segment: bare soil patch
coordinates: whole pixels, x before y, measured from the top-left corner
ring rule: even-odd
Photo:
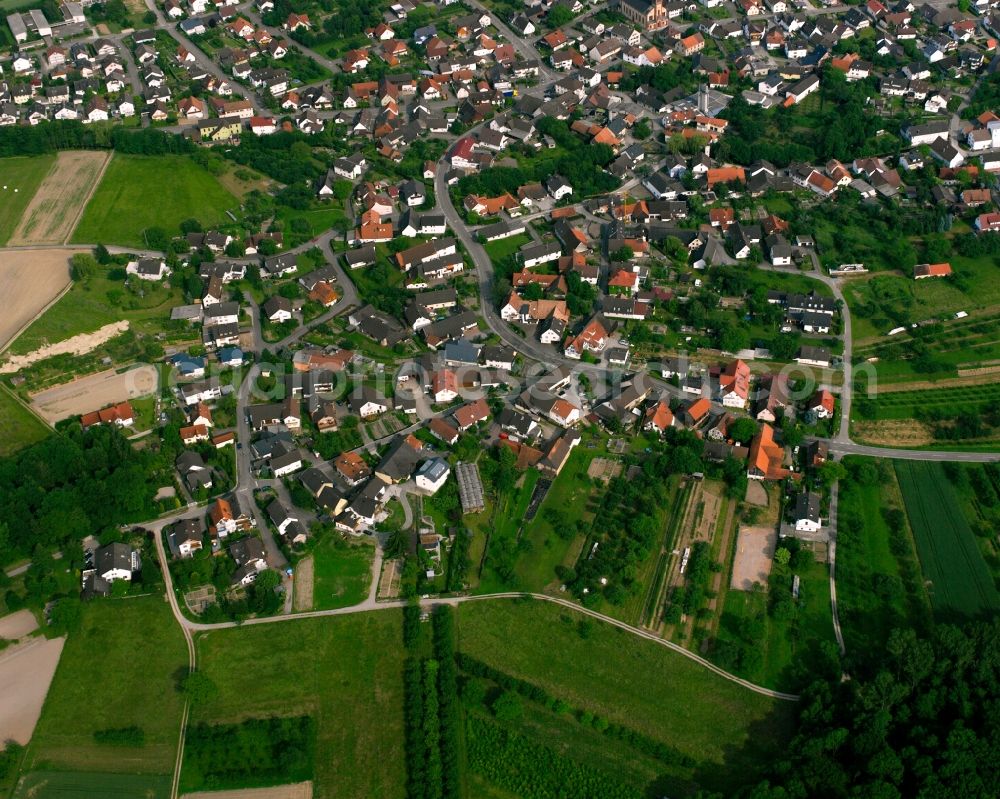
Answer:
[[[760,507],[767,507],[768,503],[768,497],[767,492],[764,486],[760,481],[754,480],[749,480],[745,497],[745,501],[750,504]]]
[[[749,591],[755,582],[766,586],[771,568],[777,540],[777,531],[770,527],[746,527],[740,529],[738,539],[731,583],[731,589]]]
[[[313,609],[314,565],[314,558],[310,556],[298,562],[294,570],[293,579],[294,594],[293,603],[293,610],[297,612],[302,611],[309,611]]]
[[[76,380],[47,389],[31,397],[32,407],[51,425],[63,419],[106,407],[111,404],[153,394],[158,390],[158,372],[154,366],[142,365],[122,373],[111,370],[82,377]]]
[[[201,791],[182,795],[182,799],[312,799],[313,794],[312,781],[307,782],[278,786],[259,788],[216,791]]]
[[[587,475],[592,479],[599,479],[606,484],[621,473],[622,469],[622,465],[619,461],[603,458],[595,457],[588,466]]]
[[[69,239],[92,193],[97,186],[111,156],[110,152],[96,151],[63,151],[58,154],[55,164],[42,182],[25,211],[17,228],[9,240],[9,246],[19,246],[63,243]]]
[[[28,642],[9,649],[0,656],[0,741],[12,739],[21,744],[27,744],[32,735],[61,655],[65,638],[52,639],[34,638]]]
[[[24,609],[0,618],[0,638],[11,640],[16,640],[25,636],[37,629],[38,625],[34,615],[30,610]]]
[[[24,355],[12,356],[0,366],[0,374],[14,373],[35,363],[57,355],[69,354],[74,355],[82,355],[87,354],[106,342],[130,329],[128,320],[124,320],[106,325],[91,333],[80,334],[53,344],[46,345]]]
[[[42,250],[20,251],[2,250],[0,254],[0,295],[3,299],[5,312],[0,321],[0,351],[10,344],[19,333],[54,301],[71,285],[69,259],[80,250]]]

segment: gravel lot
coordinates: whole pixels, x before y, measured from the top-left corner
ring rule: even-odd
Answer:
[[[120,374],[112,370],[86,376],[76,380],[47,389],[32,396],[31,402],[34,409],[51,424],[66,418],[102,408],[114,403],[149,395],[157,390],[158,374],[156,368],[150,365],[143,365]]]

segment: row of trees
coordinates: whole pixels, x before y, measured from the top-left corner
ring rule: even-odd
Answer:
[[[191,141],[179,136],[152,129],[128,130],[118,127],[88,125],[75,121],[48,121],[32,126],[8,126],[0,128],[0,157],[31,155],[37,155],[71,149],[112,149],[123,153],[148,155],[185,154],[194,152],[195,146]]]

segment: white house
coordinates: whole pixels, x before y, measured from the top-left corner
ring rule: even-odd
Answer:
[[[431,494],[435,494],[445,483],[450,473],[450,468],[445,460],[441,458],[433,458],[423,463],[416,473],[415,480],[417,487]]]
[[[152,281],[159,281],[170,274],[170,269],[166,266],[165,262],[157,258],[141,258],[137,260],[129,262],[126,267],[126,274],[135,276],[140,279]]]
[[[815,533],[821,528],[820,514],[820,496],[812,492],[804,492],[797,497],[795,515],[795,531],[800,532],[806,532]]]

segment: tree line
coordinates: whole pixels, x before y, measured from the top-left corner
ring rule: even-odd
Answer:
[[[47,121],[31,126],[10,126],[0,127],[0,157],[38,155],[64,150],[77,149],[112,149],[122,153],[146,155],[182,154],[195,152],[196,147],[191,141],[180,136],[153,129],[126,130],[120,127],[85,125],[81,122],[68,120],[64,121]]]

